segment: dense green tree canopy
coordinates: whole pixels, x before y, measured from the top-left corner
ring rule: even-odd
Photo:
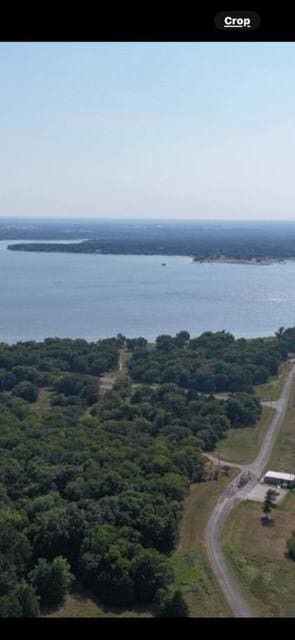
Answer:
[[[204,465],[203,452],[211,450],[230,428],[241,428],[254,425],[261,414],[261,407],[253,392],[255,384],[263,382],[273,375],[295,343],[295,330],[281,330],[273,339],[237,340],[227,332],[209,333],[193,338],[184,330],[175,336],[161,335],[153,346],[142,339],[128,339],[121,335],[113,339],[89,343],[84,340],[49,338],[42,343],[28,342],[0,346],[0,616],[35,617],[41,607],[60,603],[71,585],[72,576],[88,587],[107,605],[131,606],[137,603],[150,604],[159,615],[186,615],[184,602],[174,588],[169,555],[176,545],[183,500],[191,483],[202,481]],[[106,391],[99,386],[99,375],[117,369],[120,349],[129,349],[128,374],[120,372],[116,377],[113,389]],[[218,397],[212,394],[227,391],[226,396]]]

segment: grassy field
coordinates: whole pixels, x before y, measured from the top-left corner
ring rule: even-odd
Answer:
[[[289,407],[284,421],[276,440],[276,442],[272,452],[270,460],[267,466],[271,469],[294,473],[295,465],[295,389],[292,390],[289,401]]]
[[[287,495],[284,502],[273,511],[274,525],[269,527],[262,526],[260,519],[262,512],[262,505],[256,502],[244,502],[239,504],[229,517],[223,532],[223,545],[224,551],[243,589],[248,600],[256,614],[265,617],[283,617],[290,616],[295,617],[295,563],[286,557],[286,541],[295,529],[295,494],[294,490]]]
[[[269,422],[275,410],[268,407],[263,407],[261,417],[255,427],[236,429],[232,429],[228,431],[225,438],[219,441],[218,446],[213,453],[216,457],[217,452],[220,452],[221,459],[231,462],[235,462],[239,464],[246,464],[253,461],[258,452],[268,427]]]
[[[206,552],[203,539],[203,532],[212,508],[227,485],[237,472],[231,469],[229,476],[221,475],[218,481],[210,481],[192,485],[188,496],[185,501],[183,515],[180,528],[180,542],[178,548],[171,558],[172,565],[175,573],[176,585],[180,588],[187,603],[191,617],[231,617],[231,613],[215,578],[211,571]]]

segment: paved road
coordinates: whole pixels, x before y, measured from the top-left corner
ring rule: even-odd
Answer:
[[[286,413],[290,391],[295,377],[295,360],[292,360],[290,370],[282,390],[279,400],[269,403],[262,403],[273,407],[276,411],[270,422],[268,430],[257,457],[251,464],[242,466],[241,472],[228,486],[216,504],[208,521],[204,534],[208,557],[214,573],[234,615],[238,617],[256,617],[246,601],[239,587],[228,566],[222,551],[220,536],[221,531],[226,518],[230,512],[239,502],[247,497],[261,476],[269,458],[274,444],[275,438]],[[249,473],[250,480],[244,487],[238,488],[239,479],[245,473]]]

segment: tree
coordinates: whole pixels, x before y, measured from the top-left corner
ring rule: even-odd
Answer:
[[[132,561],[130,574],[134,581],[135,594],[138,602],[151,602],[154,598],[158,590],[167,587],[173,581],[173,573],[166,558],[154,549],[142,549],[136,556],[134,560]]]
[[[29,574],[29,579],[39,595],[41,604],[44,605],[56,605],[62,602],[69,589],[73,579],[69,564],[65,558],[60,556],[55,558],[52,562],[48,562],[43,558],[39,558],[38,562]]]
[[[230,467],[227,465],[223,465],[222,467],[222,471],[224,475],[228,476],[229,475]]]
[[[126,606],[135,602],[134,585],[130,570],[131,563],[129,558],[130,554],[134,553],[134,545],[124,538],[117,527],[108,524],[96,526],[90,530],[82,545],[79,567],[80,576],[83,581],[92,588],[95,593],[99,596],[104,603],[113,605]]]
[[[97,401],[98,393],[98,388],[97,381],[93,380],[90,376],[88,376],[77,374],[66,374],[58,379],[53,388],[58,392],[66,396],[78,396],[85,401],[86,405],[90,405]]]
[[[270,514],[272,509],[276,506],[274,502],[276,498],[276,491],[272,489],[269,489],[266,493],[263,505],[263,511],[265,515],[265,516],[264,520],[266,524],[269,524],[270,520],[269,519],[268,514]]]
[[[173,338],[169,335],[163,334],[159,336],[158,336],[156,340],[156,346],[157,350],[162,351],[166,353],[172,351],[174,347],[174,343]]]
[[[175,591],[167,589],[159,589],[156,599],[156,612],[158,617],[186,617],[190,614],[186,603],[180,590],[179,589]]]
[[[294,561],[295,561],[295,531],[294,533],[293,531],[292,536],[289,540],[288,538],[287,544],[288,554],[290,558]]]
[[[30,382],[23,381],[19,383],[13,388],[12,393],[14,395],[30,402],[34,402],[37,400],[38,396],[38,387],[34,384]]]
[[[0,371],[0,391],[10,391],[18,381],[16,375],[12,372]]]
[[[113,386],[113,390],[118,392],[122,398],[126,398],[131,396],[132,390],[132,388],[130,380],[128,376],[124,375],[121,374],[121,376],[117,378]]]
[[[137,348],[146,347],[148,343],[148,342],[145,338],[141,337],[137,337],[139,338],[129,339],[126,338],[126,345],[128,350],[133,351]]]
[[[39,556],[51,560],[57,556],[71,557],[73,536],[71,534],[71,527],[69,517],[65,507],[54,506],[46,511],[41,511],[36,514],[29,530],[30,537],[32,541],[36,558]]]
[[[38,598],[34,589],[28,584],[25,581],[17,582],[12,574],[6,583],[6,588],[4,588],[3,573],[0,580],[0,618],[4,618],[8,617],[15,618],[19,618],[23,617],[28,618],[33,618],[39,616],[39,607]]]
[[[226,407],[227,417],[230,419],[232,428],[238,428],[242,426],[250,426],[254,425],[259,416],[261,412],[260,402],[255,398],[251,398],[251,396],[242,393],[240,394],[236,394],[236,396],[226,401]]]
[[[275,336],[278,338],[282,338],[282,337],[284,333],[284,327],[280,327],[278,330],[278,331],[275,332]]]
[[[110,557],[106,557],[105,564],[105,569],[100,570],[94,583],[94,590],[104,603],[109,605],[126,606],[132,605],[135,601],[134,584],[130,574],[130,561],[116,553],[116,549],[111,550]]]
[[[22,617],[29,618],[33,618],[38,617],[40,612],[39,607],[39,599],[35,591],[32,586],[24,582],[19,587],[17,591],[18,597],[22,610]]]
[[[177,333],[174,339],[175,344],[179,347],[181,348],[187,345],[189,345],[188,344],[190,340],[190,335],[188,332],[184,330]]]
[[[13,509],[8,506],[4,506],[0,511],[0,559],[5,558],[6,562],[13,567],[15,566],[18,577],[22,577],[25,574],[26,566],[30,562],[32,554],[31,547],[28,538],[21,530],[24,525],[24,518],[18,511]],[[0,569],[0,576],[1,574],[1,567]]]
[[[15,592],[1,596],[0,597],[0,618],[18,618],[22,617],[22,608],[16,593]]]

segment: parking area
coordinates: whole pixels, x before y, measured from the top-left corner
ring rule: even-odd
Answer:
[[[248,495],[246,499],[260,502],[264,501],[266,493],[269,488],[275,489],[279,494],[276,499],[276,504],[281,503],[289,490],[276,487],[272,487],[264,483],[257,483]]]

